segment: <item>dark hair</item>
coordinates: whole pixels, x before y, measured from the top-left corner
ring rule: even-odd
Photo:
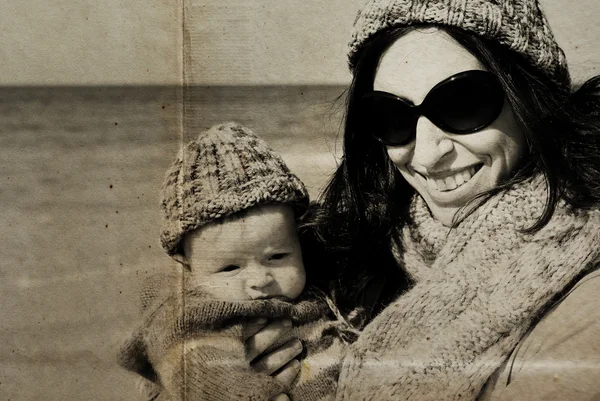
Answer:
[[[384,146],[360,130],[358,101],[364,93],[371,90],[379,61],[385,50],[400,37],[420,26],[416,25],[383,30],[366,44],[358,55],[352,83],[347,93],[344,135],[344,158],[321,196],[322,207],[314,223],[316,236],[344,261],[339,273],[343,303],[355,298],[353,292],[359,290],[357,282],[380,279],[387,283],[380,302],[388,302],[409,284],[391,254],[391,242],[408,219],[408,206],[414,190],[403,178],[389,159]],[[529,230],[533,232],[543,227],[550,219],[559,200],[563,199],[574,208],[587,208],[600,204],[600,77],[592,78],[571,95],[563,92],[549,79],[531,66],[518,54],[496,43],[455,28],[442,27],[448,34],[473,54],[485,67],[499,78],[529,146],[528,156],[510,179],[498,187],[477,197],[474,202],[483,202],[491,196],[539,172],[545,175],[549,188],[549,195],[543,214]]]

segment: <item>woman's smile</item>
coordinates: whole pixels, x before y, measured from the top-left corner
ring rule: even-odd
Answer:
[[[473,176],[478,172],[482,165],[477,165],[464,168],[456,169],[446,172],[442,172],[435,174],[429,174],[426,172],[420,173],[417,169],[413,169],[415,173],[423,180],[429,189],[433,191],[446,192],[454,191],[470,181]]]
[[[439,205],[452,206],[461,206],[470,200],[480,185],[478,182],[482,177],[483,174],[479,174],[483,167],[482,163],[464,168],[456,169],[446,172],[442,172],[434,174],[421,173],[412,168],[408,167],[408,171],[413,173],[417,180],[414,184],[420,194],[430,202],[434,202]]]

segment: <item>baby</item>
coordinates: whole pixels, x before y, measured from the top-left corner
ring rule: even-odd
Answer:
[[[119,364],[153,382],[153,392],[147,399],[159,400],[269,400],[275,395],[285,391],[293,401],[334,399],[342,351],[350,335],[344,321],[335,319],[324,298],[317,290],[304,289],[307,281],[296,221],[308,210],[308,194],[302,182],[291,173],[281,158],[246,128],[232,123],[212,127],[183,149],[167,175],[163,189],[162,209],[165,217],[160,241],[167,253],[184,266],[180,273],[156,276],[145,288],[142,299],[144,322],[121,350]],[[299,374],[292,388],[285,388],[273,377],[253,371],[247,359],[244,341],[244,327],[257,318],[291,319],[294,326],[288,337],[282,338],[275,348],[293,338],[301,339],[305,349]]]

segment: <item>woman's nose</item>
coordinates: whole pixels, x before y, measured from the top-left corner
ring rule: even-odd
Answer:
[[[438,127],[425,117],[421,117],[418,121],[416,128],[416,138],[414,148],[413,163],[421,166],[429,170],[434,168],[439,161],[446,155],[450,153],[454,149],[454,145],[452,141],[443,130]]]

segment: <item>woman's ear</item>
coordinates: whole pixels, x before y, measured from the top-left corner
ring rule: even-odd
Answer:
[[[191,271],[191,266],[190,266],[188,258],[182,253],[177,253],[172,255],[172,258],[176,261],[181,264],[189,271]]]

